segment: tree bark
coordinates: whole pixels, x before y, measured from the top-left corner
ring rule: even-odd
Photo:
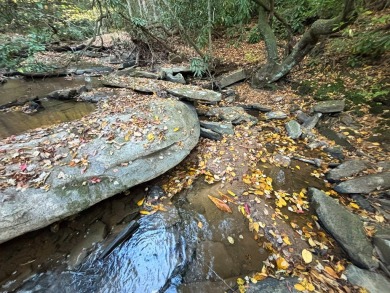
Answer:
[[[266,66],[258,70],[252,78],[252,85],[255,87],[260,87],[277,81],[288,74],[291,70],[294,67],[301,62],[304,58],[315,46],[321,36],[329,35],[341,30],[353,22],[357,16],[355,8],[356,0],[344,0],[344,7],[342,12],[337,16],[331,19],[320,19],[314,22],[310,28],[306,31],[298,43],[294,47],[291,53],[281,62],[274,62],[277,51],[274,47],[274,40],[271,36],[264,37],[266,45],[268,57]],[[268,35],[274,35],[272,31],[267,30]],[[259,18],[264,17],[260,12]],[[264,22],[259,19],[259,23]]]

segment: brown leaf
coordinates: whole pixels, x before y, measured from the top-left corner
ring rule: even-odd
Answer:
[[[330,275],[332,277],[336,279],[338,279],[339,278],[336,272],[329,266],[325,266],[324,271]]]
[[[208,195],[209,199],[216,205],[218,209],[225,212],[232,213],[232,211],[228,205],[226,203],[219,199],[215,197]]]

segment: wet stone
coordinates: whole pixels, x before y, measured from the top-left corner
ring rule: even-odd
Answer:
[[[314,112],[327,113],[334,113],[341,112],[344,110],[345,106],[345,100],[329,100],[327,101],[322,101],[317,103],[313,108]]]
[[[287,278],[283,280],[279,280],[272,278],[268,278],[266,279],[261,281],[255,284],[250,283],[249,287],[246,292],[249,293],[259,293],[257,292],[266,293],[286,293],[288,292],[295,293],[299,292],[294,287],[295,284],[298,283],[298,278]]]
[[[338,181],[343,178],[348,177],[349,177],[362,171],[366,169],[367,169],[367,163],[363,161],[359,160],[351,160],[345,162],[341,164],[337,167],[329,171],[326,177],[328,180],[333,181]]]
[[[376,190],[385,190],[390,188],[390,172],[384,172],[382,173],[362,176],[342,182],[335,186],[334,188],[337,192],[342,193],[351,194],[358,193],[362,193],[366,194]]]
[[[99,221],[97,221],[91,225],[82,241],[76,244],[73,248],[69,255],[68,260],[68,268],[73,269],[79,265],[84,259],[87,255],[89,249],[95,244],[102,241],[106,234],[106,225]]]
[[[371,293],[381,293],[388,292],[390,287],[390,282],[387,278],[380,274],[361,269],[351,264],[349,265],[344,273],[351,284],[362,287],[366,289]]]
[[[286,130],[288,134],[288,136],[292,138],[292,139],[296,139],[299,138],[302,133],[301,127],[299,123],[297,121],[293,120],[292,120],[285,124]]]
[[[269,112],[265,114],[267,120],[268,118],[268,120],[275,119],[283,119],[287,118],[287,114],[281,111],[272,111],[270,112]]]
[[[265,105],[258,103],[252,103],[254,104],[239,105],[242,107],[246,110],[255,110],[261,112],[268,112],[272,111],[272,108],[266,105]]]
[[[369,269],[378,268],[378,263],[372,258],[373,252],[373,247],[366,236],[361,219],[356,215],[349,211],[343,206],[339,204],[336,200],[330,197],[323,192],[315,188],[309,187],[309,197],[310,195],[317,214],[321,222],[326,229],[344,249],[353,263],[361,267]]]

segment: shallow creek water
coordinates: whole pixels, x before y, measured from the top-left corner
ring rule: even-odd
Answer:
[[[20,111],[0,111],[0,138],[22,133],[28,130],[74,120],[81,118],[94,110],[95,106],[91,103],[70,101],[64,101],[41,99],[43,109],[35,113],[30,114],[26,114]],[[5,84],[0,86],[0,105],[17,100],[22,101],[37,96],[42,97],[55,90],[76,87],[84,84],[84,79],[80,77],[68,80],[62,77],[54,78],[29,80],[19,79],[11,79]]]

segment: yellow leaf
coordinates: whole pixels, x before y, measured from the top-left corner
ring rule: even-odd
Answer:
[[[298,283],[299,284],[295,284],[294,287],[296,290],[301,292],[306,290],[306,289],[302,284]]]
[[[292,245],[291,244],[290,240],[288,236],[284,236],[283,238],[283,242],[288,245]]]
[[[202,222],[198,222],[197,226],[201,229],[203,228],[203,223]]]
[[[132,132],[128,131],[130,132],[127,132],[124,139],[126,140],[124,141],[129,141],[131,136]]]
[[[355,203],[351,202],[348,206],[352,207],[350,208],[359,209],[360,208],[359,205],[358,205]]]
[[[143,205],[143,204],[145,200],[145,198],[143,198],[137,202],[137,206],[139,206]]]
[[[179,129],[181,128],[177,127],[172,130],[175,132],[179,131]]]
[[[240,285],[244,285],[245,283],[245,282],[242,278],[238,278],[237,280],[237,284]]]
[[[275,200],[276,206],[280,208],[287,205],[286,201],[282,198],[281,197]]]
[[[300,170],[300,166],[296,165],[296,167],[295,165],[296,169]]]
[[[305,249],[303,249],[302,252],[302,257],[305,263],[307,264],[312,262],[312,253],[309,251]]]
[[[282,257],[280,257],[276,259],[276,264],[278,269],[281,270],[286,270],[289,266],[288,262]]]
[[[309,245],[313,247],[317,245],[316,244],[311,237],[310,239],[309,237],[308,241]]]
[[[308,283],[306,287],[307,290],[311,292],[315,290],[315,288],[313,284],[309,283]]]
[[[155,138],[154,134],[153,133],[149,133],[147,136],[147,138],[149,141],[153,141]]]
[[[148,215],[151,213],[148,211],[142,210],[141,209],[140,214],[144,215]]]
[[[226,191],[232,196],[236,196],[237,195],[233,192],[229,190]]]
[[[215,197],[208,195],[209,199],[216,205],[218,209],[225,212],[232,213],[232,211],[228,205],[226,203],[219,199]]]

